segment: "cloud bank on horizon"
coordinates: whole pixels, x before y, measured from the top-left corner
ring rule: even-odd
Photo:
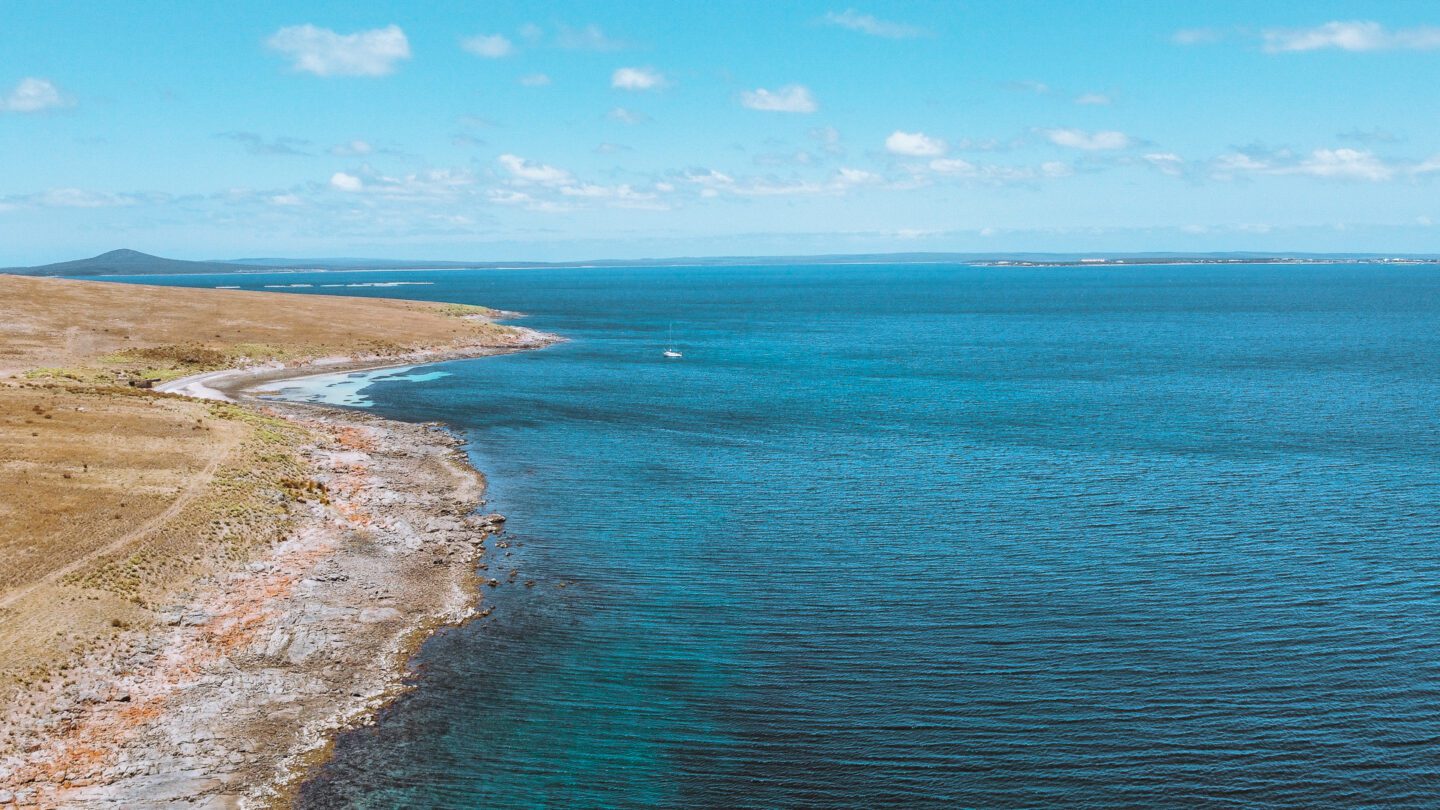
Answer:
[[[298,2],[281,9],[238,7],[221,27],[200,7],[147,14],[26,0],[9,5],[0,35],[0,142],[11,157],[0,193],[0,264],[47,261],[123,244],[203,258],[232,253],[409,255],[553,259],[671,254],[848,252],[902,250],[1381,250],[1440,253],[1440,139],[1432,93],[1440,76],[1440,11],[1378,3],[1254,5],[1227,1],[1192,10],[1104,2],[1071,9],[1049,3],[817,2],[712,9],[645,1],[609,9],[579,2],[490,4],[463,12]]]

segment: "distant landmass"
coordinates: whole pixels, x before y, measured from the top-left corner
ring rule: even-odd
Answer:
[[[216,261],[194,261],[169,259],[127,249],[119,249],[89,258],[32,267],[7,268],[2,271],[14,274],[77,277],[108,275],[140,275],[263,272],[272,268]]]
[[[114,275],[152,275],[246,273],[307,270],[508,269],[578,267],[691,266],[894,263],[959,263],[1004,266],[1042,266],[1213,263],[1303,263],[1333,262],[1440,263],[1440,256],[1429,254],[1314,253],[1281,254],[1250,252],[1192,253],[1155,252],[1119,253],[926,253],[846,254],[796,256],[745,256],[618,259],[560,262],[444,261],[343,258],[298,259],[288,258],[254,258],[196,261],[171,259],[121,248],[90,258],[37,266],[0,268],[0,272],[24,275],[83,277]]]

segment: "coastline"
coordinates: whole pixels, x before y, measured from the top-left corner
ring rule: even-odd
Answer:
[[[520,334],[520,340],[510,346],[480,345],[431,349],[393,354],[358,356],[337,356],[322,358],[291,366],[279,363],[267,363],[202,372],[159,383],[154,386],[155,391],[206,399],[234,402],[246,401],[261,402],[258,398],[247,397],[245,392],[266,384],[293,381],[330,374],[403,368],[416,365],[501,355],[543,348],[564,340],[560,337],[528,328],[509,325]],[[506,317],[520,317],[519,313],[499,313]]]
[[[211,578],[166,611],[161,624],[130,630],[124,654],[99,654],[75,668],[90,675],[64,694],[47,694],[60,713],[37,724],[41,731],[22,762],[0,762],[0,784],[20,806],[288,806],[308,770],[325,761],[336,733],[367,721],[405,688],[410,658],[433,631],[480,615],[484,587],[516,586],[517,573],[482,561],[488,540],[503,527],[504,516],[479,514],[485,483],[444,428],[393,421],[345,407],[257,399],[254,391],[268,384],[330,374],[393,368],[542,348],[561,339],[525,328],[523,340],[511,346],[464,346],[387,355],[331,357],[293,366],[266,364],[193,374],[156,386],[161,393],[222,401],[296,425],[316,438],[303,449],[314,489],[292,509],[285,539],[226,575]]]

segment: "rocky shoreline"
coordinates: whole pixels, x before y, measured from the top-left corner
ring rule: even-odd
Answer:
[[[21,753],[0,761],[0,806],[91,807],[242,807],[287,805],[307,768],[322,760],[337,731],[365,721],[401,690],[412,651],[434,629],[477,615],[482,590],[502,581],[477,577],[477,563],[505,518],[479,514],[485,480],[466,460],[456,439],[440,426],[405,424],[346,409],[252,401],[248,404],[305,427],[316,440],[301,450],[312,472],[308,490],[291,509],[292,528],[286,539],[231,573],[210,578],[186,598],[164,610],[158,627],[122,632],[122,643],[73,669],[82,674],[71,682],[31,696],[29,707],[6,707],[11,719],[23,716]],[[204,386],[225,396],[277,379],[406,362],[405,359],[350,360],[300,369],[251,369],[210,377]],[[527,347],[544,346],[555,338],[535,332]]]

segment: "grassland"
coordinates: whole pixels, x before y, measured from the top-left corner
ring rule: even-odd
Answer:
[[[291,505],[326,495],[310,478],[298,449],[310,439],[302,426],[244,407],[157,394],[138,385],[208,370],[278,360],[290,365],[321,357],[398,355],[417,350],[511,345],[517,330],[475,318],[478,308],[386,300],[172,288],[0,275],[0,547],[0,704],[35,686],[66,679],[73,663],[135,627],[145,627],[201,580],[232,570],[284,536]]]

